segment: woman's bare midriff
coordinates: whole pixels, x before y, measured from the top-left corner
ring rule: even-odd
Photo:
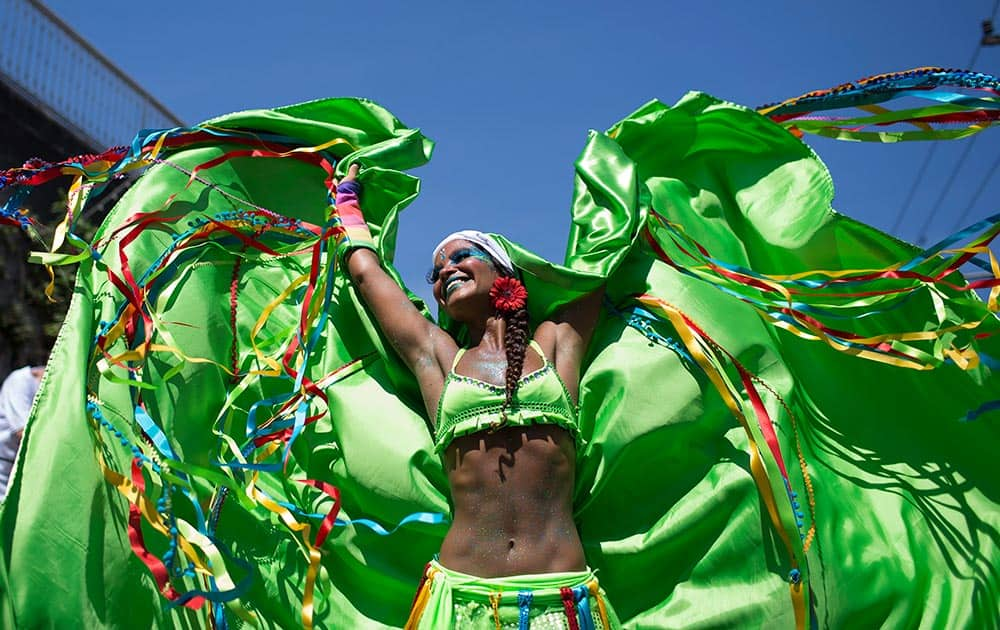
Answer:
[[[449,569],[482,577],[495,577],[583,570],[585,566],[584,554],[572,513],[572,500],[575,472],[575,443],[565,429],[555,425],[507,426],[492,432],[485,431],[457,438],[446,449],[446,463],[454,507],[454,519],[441,548],[440,562]]]

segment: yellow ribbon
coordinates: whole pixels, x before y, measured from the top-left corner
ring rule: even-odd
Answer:
[[[709,378],[733,415],[739,422],[746,432],[750,454],[751,473],[768,513],[775,530],[785,546],[793,569],[798,569],[798,564],[791,540],[781,521],[773,491],[768,478],[766,468],[747,420],[742,411],[742,406],[734,394],[735,389],[722,370],[718,368],[703,349],[700,338],[687,323],[682,311],[664,300],[646,295],[638,299],[641,303],[658,309],[668,317],[688,351]],[[801,584],[791,584],[791,595],[795,612],[797,629],[803,629],[805,624],[805,611]]]

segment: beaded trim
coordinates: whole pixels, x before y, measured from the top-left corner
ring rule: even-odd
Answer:
[[[509,409],[512,416],[516,416],[520,411],[550,413],[560,416],[565,416],[566,407],[552,403],[525,401],[516,401]],[[500,404],[491,404],[473,407],[462,411],[456,414],[445,424],[439,427],[449,427],[466,420],[480,416],[495,414],[500,408]],[[511,417],[511,424],[529,424],[530,422],[521,423],[517,422],[516,417]],[[572,420],[576,421],[575,414]],[[529,422],[534,418],[528,418]]]
[[[447,378],[448,381],[454,381],[474,385],[496,394],[501,394],[506,392],[505,386],[500,386],[469,376],[459,374],[451,370]],[[523,375],[519,380],[519,385],[529,383],[540,378],[549,367],[550,364],[546,361],[542,367],[526,375]]]

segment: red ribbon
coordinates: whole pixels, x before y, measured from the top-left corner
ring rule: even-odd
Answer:
[[[181,596],[170,583],[168,569],[157,557],[150,553],[144,543],[141,527],[141,512],[137,504],[130,501],[128,527],[131,547],[136,556],[147,566],[154,578],[161,593],[170,600],[176,600]],[[145,485],[139,458],[134,458],[131,465],[132,481],[140,494],[144,493]],[[193,610],[197,610],[204,604],[205,600],[202,596],[194,596],[182,605]]]

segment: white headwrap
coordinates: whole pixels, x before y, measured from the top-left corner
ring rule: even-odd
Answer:
[[[433,250],[435,254],[449,242],[460,239],[468,241],[476,245],[482,249],[505,271],[510,275],[515,275],[514,266],[510,257],[497,240],[485,233],[475,230],[461,230],[453,233],[444,238]]]

